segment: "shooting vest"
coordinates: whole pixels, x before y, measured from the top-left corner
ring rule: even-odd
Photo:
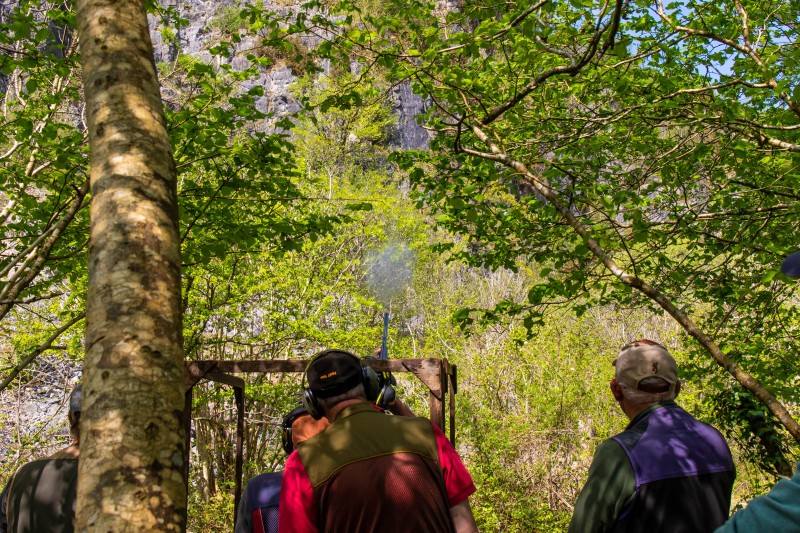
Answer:
[[[669,402],[650,411],[626,431],[612,438],[622,446],[630,461],[636,477],[636,492],[632,501],[623,511],[612,529],[613,532],[644,532],[697,533],[710,532],[724,523],[728,516],[735,470],[730,451],[722,435],[714,428],[697,420],[676,404]]]
[[[250,518],[251,533],[277,533],[280,495],[283,472],[272,472],[258,475],[249,482],[246,487],[245,495],[240,505],[247,504],[246,512]],[[240,529],[237,523],[237,531]]]
[[[431,422],[427,419],[385,415],[369,403],[360,403],[346,407],[325,431],[296,447],[313,489],[318,511],[319,531],[340,532],[421,532],[454,532],[443,474],[441,470],[436,439]]]
[[[24,532],[29,533],[73,533],[74,527],[78,464],[78,448],[73,446],[54,454],[49,458],[30,462],[19,468],[9,483],[7,509],[8,533]]]

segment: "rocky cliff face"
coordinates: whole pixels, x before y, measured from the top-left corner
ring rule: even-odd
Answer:
[[[222,39],[225,26],[235,22],[238,2],[234,0],[162,0],[162,6],[174,8],[188,23],[170,40],[165,40],[155,20],[151,20],[154,54],[157,62],[172,62],[181,53],[198,57],[208,62],[219,61],[208,52],[208,48]],[[265,94],[256,102],[260,111],[274,113],[277,118],[300,111],[300,106],[292,97],[290,88],[297,78],[291,67],[279,63],[268,69],[263,69],[258,78],[245,82],[242,88],[246,90],[255,85],[262,85]],[[395,149],[420,149],[427,146],[429,139],[428,132],[418,124],[416,117],[428,109],[426,102],[412,91],[409,83],[404,83],[395,88],[393,92],[395,110],[397,114],[397,134],[395,138]],[[264,7],[280,14],[289,14],[298,9],[301,3],[294,0],[264,0]],[[242,70],[250,66],[243,55],[234,55],[229,64],[236,70]],[[260,44],[249,38],[245,38],[235,46],[239,51],[255,49]],[[302,45],[312,47],[318,43],[309,38],[302,38]]]
[[[32,453],[37,456],[49,454],[69,444],[69,427],[67,421],[67,411],[69,394],[80,379],[81,364],[43,353],[37,360],[36,364],[30,371],[30,380],[23,386],[14,390],[4,390],[0,395],[0,468],[0,473],[7,467],[33,458]],[[4,481],[4,476],[0,476],[0,484]],[[13,431],[17,426],[20,431]]]

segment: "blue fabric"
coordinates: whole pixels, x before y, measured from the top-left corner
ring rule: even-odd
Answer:
[[[716,530],[715,533],[756,533],[764,531],[787,533],[800,533],[800,463],[797,464],[795,475],[790,479],[781,480],[766,494],[750,501],[745,508],[735,513],[730,520]]]
[[[267,533],[277,533],[277,521],[283,472],[271,472],[258,475],[248,482],[239,505],[235,529],[235,533],[251,533],[263,531]],[[255,527],[255,523],[259,523],[259,527]]]
[[[283,472],[273,472],[261,474],[251,479],[246,488],[247,500],[251,512],[254,508],[277,506],[280,500],[280,492]]]
[[[616,533],[695,533],[712,531],[724,523],[729,514],[731,495],[735,474],[735,467],[726,442],[718,431],[694,418],[672,401],[657,404],[636,416],[624,433],[611,438],[624,450],[631,465],[635,480],[635,494],[620,514],[611,530]]]

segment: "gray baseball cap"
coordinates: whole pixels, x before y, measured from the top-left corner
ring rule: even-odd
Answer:
[[[616,368],[616,376],[618,380],[633,389],[639,389],[640,382],[645,378],[654,377],[660,378],[669,384],[669,392],[675,392],[678,380],[676,362],[663,346],[648,340],[642,340],[628,344],[621,350],[616,360],[612,363]]]

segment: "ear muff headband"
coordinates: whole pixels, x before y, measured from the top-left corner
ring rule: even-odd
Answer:
[[[294,448],[292,434],[293,434],[292,427],[293,422],[298,418],[308,413],[307,409],[303,406],[298,406],[289,413],[282,419],[281,426],[281,443],[283,449],[287,455],[291,454]]]
[[[361,368],[361,383],[363,384],[366,397],[368,401],[373,402],[377,399],[381,390],[378,376],[373,369],[365,365],[362,360],[352,353],[344,350],[334,349],[325,350],[315,355],[309,362],[303,374],[301,401],[302,405],[313,418],[319,421],[323,416],[323,410],[312,390],[306,386],[307,372],[311,365],[319,358],[333,352],[342,353],[348,355],[357,361]]]

